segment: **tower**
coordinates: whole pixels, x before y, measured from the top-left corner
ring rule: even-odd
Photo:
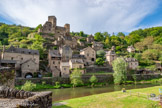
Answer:
[[[54,27],[55,28],[57,24],[57,18],[54,16],[48,16],[48,21],[52,23],[52,27]]]
[[[69,35],[70,33],[70,24],[65,24],[64,27],[66,30],[66,35]]]

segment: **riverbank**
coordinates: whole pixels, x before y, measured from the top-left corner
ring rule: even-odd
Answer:
[[[73,87],[72,84],[61,84],[58,82],[56,86],[56,84],[54,85],[44,83],[46,82],[43,83],[42,81],[42,84],[38,83],[36,83],[36,87],[32,89],[34,90],[32,91],[40,91],[48,89],[59,89],[68,88],[72,88]],[[133,85],[138,84],[146,84],[150,83],[151,84],[162,83],[162,78],[158,78],[158,79],[145,80],[137,81],[126,81],[126,85],[131,84]],[[111,83],[104,82],[106,83],[96,83],[95,86],[98,87],[102,87],[111,85],[114,83],[109,84]],[[91,83],[83,83],[85,84],[81,84],[76,87],[91,87]],[[23,85],[19,86],[16,86],[16,88],[20,90],[22,86]]]
[[[162,90],[162,86],[154,86],[156,87],[152,87],[139,89],[126,90],[126,93],[122,93],[121,91],[112,92],[108,93],[104,93],[95,95],[87,96],[84,97],[71,99],[58,102],[55,102],[53,108],[108,108],[106,107],[111,108],[160,108],[159,103],[159,101],[155,101],[148,99],[148,95],[152,93],[156,94],[158,97],[159,93],[159,88],[161,88]]]

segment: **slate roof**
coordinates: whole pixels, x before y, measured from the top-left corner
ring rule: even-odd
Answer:
[[[89,47],[83,48],[85,49],[80,50],[81,52],[87,50],[89,48],[93,49],[94,51],[94,49],[88,46]]]
[[[51,57],[61,57],[61,55],[58,50],[50,50],[49,53]]]
[[[28,54],[39,55],[39,51],[38,50],[34,50],[22,48],[16,48],[13,46],[11,46],[11,47],[5,50],[5,52],[17,53]]]
[[[36,64],[36,62],[34,60],[30,59],[29,59],[25,61],[20,64],[24,64],[30,61],[31,61]]]
[[[16,60],[2,60],[4,59],[0,60],[0,63],[11,63],[16,64]]]
[[[78,54],[74,54],[73,53],[72,58],[80,58],[85,59],[85,56],[83,55]]]
[[[83,64],[84,63],[82,59],[71,59],[71,62],[74,63],[79,63]]]

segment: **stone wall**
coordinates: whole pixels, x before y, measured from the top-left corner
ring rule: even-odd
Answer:
[[[12,89],[8,88],[10,87],[0,86],[0,108],[51,108],[52,106],[52,92],[28,92],[20,90]]]
[[[29,80],[34,83],[38,83],[42,84],[43,81],[47,82],[45,83],[48,84],[55,85],[55,82],[60,82],[62,84],[66,84],[64,83],[69,84],[70,84],[70,79],[68,78],[52,77],[54,78],[50,77],[47,77],[49,78],[35,78],[27,79],[19,78],[15,80],[15,85],[22,85],[27,81]],[[98,82],[103,83],[112,83],[113,81],[113,75],[96,75],[97,79],[98,77]],[[160,74],[157,74],[153,75],[136,75],[137,77],[137,81],[143,80],[147,80],[155,78],[160,78],[161,76]],[[90,78],[92,75],[82,75],[82,79],[84,83],[88,83]],[[133,82],[133,80],[132,76],[128,76],[128,80],[132,80]]]
[[[9,87],[14,88],[15,82],[15,70],[11,68],[5,67],[1,67],[0,70],[0,86],[4,85]]]
[[[99,67],[93,66],[95,67],[86,67],[86,73],[96,73],[100,71],[105,72],[113,72],[112,68],[107,66],[108,67]]]

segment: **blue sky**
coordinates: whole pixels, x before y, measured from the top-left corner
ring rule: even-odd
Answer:
[[[102,32],[106,31],[110,33],[116,32],[122,32],[127,33],[133,30],[135,30],[141,28],[146,28],[156,26],[162,26],[162,0],[0,0],[0,22],[1,22],[9,24],[20,24],[26,26],[35,27],[40,24],[44,24],[47,19],[48,15],[55,15],[57,18],[57,25],[60,26],[64,26],[65,23],[69,23],[71,26],[71,31],[83,31],[86,33],[93,34],[96,32]]]

